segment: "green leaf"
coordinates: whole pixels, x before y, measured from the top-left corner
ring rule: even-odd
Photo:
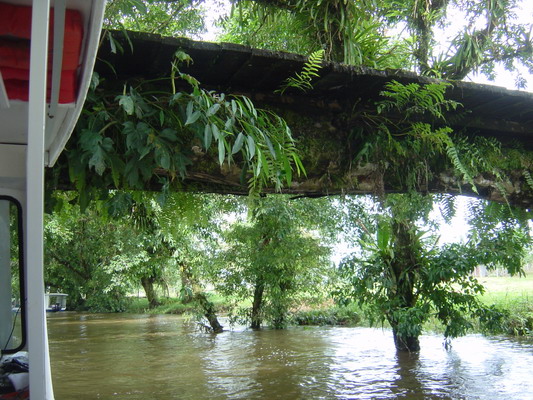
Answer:
[[[144,146],[143,148],[139,149],[138,153],[139,153],[138,159],[141,160],[147,155],[149,154],[152,149],[152,146],[148,145],[149,146]]]
[[[277,155],[272,144],[271,140],[265,134],[264,138],[267,145],[271,154],[274,159],[277,159]]]
[[[235,122],[235,119],[231,117],[230,117],[226,120],[225,125],[225,130],[231,132]]]
[[[220,108],[221,107],[219,103],[215,103],[207,110],[206,115],[207,117],[211,117],[211,116],[215,115]]]
[[[186,113],[187,121],[190,118],[193,113],[194,109],[194,102],[191,100],[190,100],[187,105],[186,109]]]
[[[124,173],[126,180],[131,187],[135,187],[138,185],[139,181],[139,170],[137,165],[137,161],[134,159],[130,159],[127,163],[124,170]]]
[[[131,96],[127,95],[120,95],[115,99],[119,99],[119,104],[124,110],[128,115],[132,115],[134,112],[134,102]]]
[[[95,171],[101,176],[104,172],[106,168],[105,157],[105,153],[103,149],[99,146],[95,151],[92,156],[88,162],[88,164],[89,168],[94,167]]]
[[[252,136],[248,136],[247,138],[248,156],[248,160],[251,160],[255,155],[256,150],[256,146],[254,138]]]
[[[180,62],[185,62],[187,65],[193,62],[193,61],[189,54],[186,53],[180,50],[177,50],[174,55],[175,58]]]
[[[204,147],[206,150],[209,149],[210,146],[212,141],[212,137],[211,126],[208,124],[206,124],[204,130]]]
[[[172,105],[179,101],[180,98],[183,97],[183,92],[179,92],[175,94],[171,97],[171,98],[169,102],[170,105]]]
[[[185,126],[192,124],[197,121],[201,114],[201,110],[200,112],[199,110],[194,112],[190,115],[189,115],[185,123]]]
[[[391,236],[391,230],[390,226],[387,222],[381,221],[378,223],[377,238],[377,245],[380,251],[384,252],[388,250],[390,238]]]
[[[225,157],[225,151],[224,138],[223,140],[222,136],[218,142],[218,152],[219,164],[222,165],[224,161]]]
[[[113,150],[113,140],[110,138],[106,137],[102,139],[101,145],[102,149],[103,149],[107,152],[109,152]]]
[[[232,148],[232,154],[234,154],[240,151],[243,145],[244,140],[245,136],[243,133],[244,132],[240,132]]]
[[[100,80],[99,74],[97,72],[93,72],[92,77],[91,75],[90,90],[94,90],[99,86]]]
[[[284,157],[283,160],[284,169],[285,177],[287,182],[287,186],[289,186],[290,188],[292,181],[292,169],[288,157]]]
[[[110,157],[110,159],[111,169],[113,182],[116,188],[118,188],[120,184],[120,179],[123,175],[124,169],[125,164],[124,163],[120,158],[115,155],[114,155]]]
[[[126,137],[126,145],[128,150],[138,151],[146,146],[148,135],[150,134],[151,128],[149,125],[144,122],[139,122],[136,126],[132,121],[128,121],[123,124],[124,128],[122,132]]]
[[[161,131],[160,134],[161,137],[168,140],[172,142],[176,142],[178,138],[176,130],[170,128],[166,128]]]
[[[82,129],[81,134],[79,141],[80,146],[83,151],[91,153],[95,151],[96,147],[99,145],[102,140],[102,136],[99,132],[93,131],[89,129]]]
[[[161,168],[165,169],[166,170],[170,169],[170,155],[165,149],[161,148],[157,148],[155,152],[156,161],[157,161]]]
[[[258,161],[255,169],[254,174],[256,178],[260,176],[262,165],[262,161],[264,157],[263,158],[262,153],[259,149],[258,151]]]
[[[117,52],[117,48],[116,43],[114,39],[112,34],[109,34],[109,41],[111,49],[111,53],[114,54],[118,53]]]
[[[212,133],[214,137],[217,141],[220,140],[220,132],[218,127],[214,124],[212,124],[211,127]]]

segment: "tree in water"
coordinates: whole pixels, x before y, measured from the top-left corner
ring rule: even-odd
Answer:
[[[497,161],[488,162],[487,155],[502,154],[498,142],[480,138],[470,140],[460,137],[452,138],[452,130],[445,125],[445,114],[459,105],[445,99],[446,84],[408,85],[392,82],[382,94],[385,99],[377,104],[378,116],[371,116],[367,128],[375,132],[357,158],[376,165],[375,189],[379,210],[360,232],[364,252],[345,261],[343,271],[351,286],[345,297],[354,298],[370,307],[374,315],[379,315],[392,326],[397,350],[417,351],[423,323],[433,314],[445,324],[445,337],[454,337],[465,333],[469,325],[463,314],[486,318],[491,314],[475,299],[483,290],[482,286],[470,276],[476,266],[482,264],[492,268],[502,264],[512,273],[519,273],[526,248],[530,242],[526,211],[514,210],[515,214],[501,215],[501,225],[507,228],[491,235],[492,243],[480,239],[495,227],[493,222],[478,223],[476,233],[467,244],[438,247],[435,233],[424,232],[421,227],[430,225],[430,214],[435,204],[435,198],[422,190],[432,178],[431,172],[435,163],[449,165],[461,182],[468,182],[475,189],[474,176],[490,175],[496,178],[496,186],[506,185],[506,178],[497,167]],[[383,174],[391,168],[396,171],[387,175],[394,185],[408,193],[402,194],[384,194]],[[453,202],[448,201],[445,208],[447,219],[454,215]],[[498,252],[483,252],[483,246],[497,246]],[[391,120],[387,115],[402,115]]]
[[[479,301],[479,295],[484,293],[483,285],[472,275],[478,265],[484,265],[489,269],[503,267],[513,274],[519,273],[530,240],[526,217],[522,221],[510,212],[508,205],[475,203],[472,207],[471,214],[477,227],[471,230],[467,242],[439,245],[438,225],[430,221],[435,202],[434,196],[413,193],[408,195],[389,195],[382,201],[374,216],[368,215],[360,240],[361,250],[344,259],[341,266],[341,272],[348,285],[336,294],[348,301],[355,299],[369,315],[370,319],[388,323],[392,328],[396,348],[401,351],[416,351],[420,349],[419,339],[425,322],[434,317],[443,324],[445,338],[449,339],[465,334],[472,325],[471,320],[478,319],[489,325],[498,323],[501,313]],[[449,197],[441,197],[440,202],[444,209],[454,206]]]
[[[329,268],[328,256],[330,252],[329,247],[320,244],[320,239],[316,237],[317,217],[314,224],[301,217],[304,209],[318,209],[320,204],[310,205],[300,201],[288,201],[283,195],[255,198],[247,221],[235,223],[224,236],[226,250],[221,253],[217,261],[213,277],[217,290],[234,298],[238,301],[251,300],[251,308],[240,309],[236,304],[237,312],[236,317],[249,324],[254,329],[259,329],[265,321],[277,328],[284,328],[290,309],[298,304],[298,298],[312,300],[314,295],[320,295],[318,287],[326,281]],[[315,218],[320,214],[314,212]]]

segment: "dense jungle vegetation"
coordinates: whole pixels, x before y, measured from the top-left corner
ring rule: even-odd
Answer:
[[[382,97],[365,126],[354,129],[364,143],[353,162],[378,164],[377,183],[395,166],[398,194],[389,194],[377,189],[372,196],[295,199],[280,195],[262,195],[263,186],[290,187],[292,176],[306,171],[288,124],[272,112],[257,110],[248,99],[205,92],[194,78],[180,73],[179,62],[188,62],[187,55],[178,54],[173,74],[191,84],[188,93],[174,90],[161,100],[151,93],[126,89],[121,93],[98,93],[97,76],[80,122],[77,143],[69,143],[67,157],[76,192],[49,192],[46,229],[46,284],[50,290],[69,293],[70,307],[95,311],[124,311],[131,297],[142,288],[152,309],[166,302],[162,297],[179,296],[181,304],[191,304],[215,332],[222,329],[211,293],[224,297],[224,312],[256,329],[266,325],[281,328],[298,319],[295,310],[355,304],[360,318],[392,327],[398,350],[418,350],[420,334],[429,321],[438,321],[447,339],[462,335],[479,323],[486,330],[505,331],[515,310],[504,310],[481,300],[485,288],[472,273],[481,264],[490,270],[505,269],[510,275],[522,275],[531,243],[528,210],[517,209],[504,202],[470,201],[466,215],[470,228],[461,242],[447,244],[439,236],[440,226],[454,218],[457,198],[445,194],[432,196],[422,190],[437,162],[451,167],[457,178],[475,188],[477,176],[490,176],[503,193],[511,171],[520,171],[524,190],[533,190],[531,154],[523,149],[504,150],[496,140],[466,139],[446,125],[445,112],[460,106],[446,99],[446,86],[475,72],[494,76],[497,65],[503,65],[521,87],[527,83],[520,71],[533,68],[531,24],[518,21],[520,2],[509,0],[437,0],[325,1],[233,1],[231,13],[218,21],[222,40],[263,48],[297,52],[311,56],[305,70],[286,83],[298,90],[312,90],[312,79],[322,59],[362,66],[411,70],[423,76],[445,79],[425,85],[405,85],[392,81],[383,88]],[[108,3],[106,27],[196,37],[205,29],[205,3],[197,0],[161,1],[115,0]],[[195,136],[202,150],[215,152],[221,165],[241,159],[250,190],[249,198],[176,193],[172,182],[187,174],[188,159],[181,145],[185,136]],[[532,305],[528,303],[520,316],[524,322],[516,333],[531,333]],[[161,181],[161,193],[143,192],[143,184],[157,176]],[[340,242],[350,252],[338,263],[332,263],[331,256]],[[440,29],[447,26],[453,30],[449,43],[439,43]],[[450,15],[462,11],[464,25],[450,27]],[[431,115],[439,124],[423,122],[423,116]],[[116,47],[112,33],[102,37]],[[390,111],[404,118],[390,120]]]

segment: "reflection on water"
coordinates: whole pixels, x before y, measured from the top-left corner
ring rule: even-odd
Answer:
[[[451,351],[444,350],[441,336],[425,336],[421,338],[422,351],[418,354],[399,354],[395,351],[391,333],[387,330],[364,328],[293,328],[286,330],[235,330],[216,335],[200,332],[177,316],[168,316],[58,313],[49,316],[49,334],[55,392],[57,400],[114,399],[142,400],[151,399],[209,400],[228,399],[487,399],[525,400],[533,398],[533,380],[531,373],[533,362],[533,341],[490,338],[474,335],[454,340]]]

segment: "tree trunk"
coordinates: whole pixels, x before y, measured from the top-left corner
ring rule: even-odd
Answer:
[[[390,290],[389,299],[395,306],[390,310],[388,319],[393,329],[394,342],[397,350],[402,351],[416,352],[420,350],[420,346],[418,336],[408,336],[401,334],[398,330],[398,320],[393,316],[396,312],[413,309],[417,303],[417,298],[415,289],[417,282],[417,274],[420,267],[418,256],[421,252],[421,244],[419,238],[416,233],[415,222],[418,216],[416,209],[413,213],[409,207],[406,212],[405,206],[406,202],[411,203],[409,196],[405,195],[398,203],[393,202],[391,207],[392,223],[392,229],[394,257],[391,264],[393,272],[395,285],[394,290]],[[414,328],[419,328],[420,321],[416,320],[409,320],[408,323]]]
[[[179,265],[181,273],[182,293],[182,302],[185,304],[189,303],[193,301],[199,306],[203,315],[208,321],[211,328],[214,333],[219,333],[223,331],[223,326],[219,323],[213,303],[208,300],[205,294],[202,290],[190,267],[185,262],[180,262]]]
[[[194,297],[193,293],[195,285],[193,281],[192,274],[189,267],[184,263],[179,263],[180,270],[181,286],[182,286],[181,291],[181,300],[183,304],[187,304],[193,301],[193,297]]]
[[[273,324],[274,328],[279,329],[285,328],[286,318],[288,311],[288,305],[287,300],[288,296],[287,292],[291,284],[289,280],[285,280],[279,284],[279,298],[273,299],[273,303],[274,315]]]
[[[396,329],[393,328],[393,334],[395,346],[398,352],[399,351],[417,352],[421,350],[420,349],[419,336],[409,336],[405,337],[398,334]]]
[[[151,277],[146,277],[146,276],[141,278],[141,283],[145,292],[146,295],[149,302],[149,308],[152,309],[160,305],[160,303],[157,297],[154,286],[155,280],[155,278]]]
[[[259,329],[261,325],[261,310],[263,298],[264,290],[264,284],[261,280],[260,282],[256,284],[255,288],[251,314],[251,329]]]
[[[223,332],[223,326],[219,322],[215,310],[214,304],[208,300],[204,293],[196,293],[194,297],[195,301],[199,304],[203,312],[203,314],[208,321],[211,328],[214,333],[219,333]]]

